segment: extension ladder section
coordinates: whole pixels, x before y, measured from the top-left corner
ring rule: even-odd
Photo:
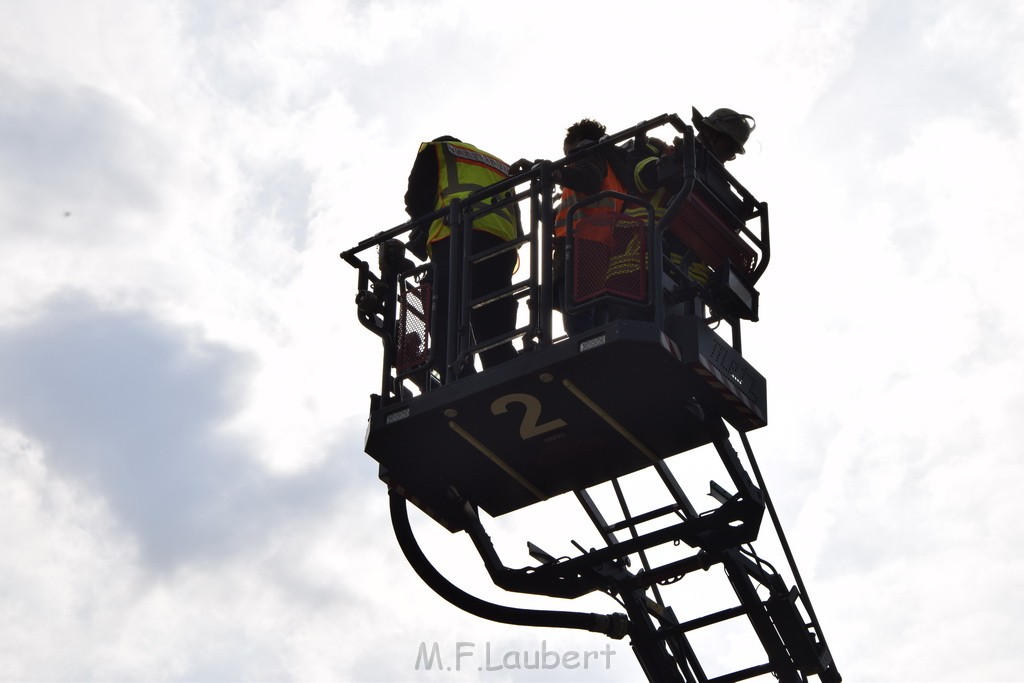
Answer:
[[[704,514],[698,514],[665,461],[651,465],[668,492],[671,503],[649,510],[633,510],[618,479],[610,480],[621,521],[609,522],[588,490],[576,491],[577,497],[616,560],[601,566],[608,592],[620,600],[629,615],[631,644],[650,680],[725,683],[769,674],[785,682],[805,681],[811,674],[828,683],[840,681],[815,619],[806,620],[800,610],[804,595],[795,587],[788,588],[782,577],[756,555],[749,544],[757,537],[765,504],[760,491],[750,480],[722,425],[708,418],[715,448],[738,493],[730,494],[714,480],[710,482],[711,493],[720,506]],[[709,677],[700,664],[697,650],[690,637],[694,632],[732,620],[745,620],[763,648],[768,661]],[[738,604],[681,623],[662,595],[662,588],[679,582],[692,573],[713,571],[717,564],[727,580]],[[681,540],[698,552],[688,557],[657,564],[649,555],[658,545]],[[628,570],[630,554],[638,557],[641,567],[635,573]],[[660,525],[657,531],[642,532],[642,525]],[[551,557],[533,547],[534,558]],[[764,598],[758,593],[759,586],[769,594]]]

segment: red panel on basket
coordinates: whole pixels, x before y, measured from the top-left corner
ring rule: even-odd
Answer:
[[[697,194],[691,193],[668,229],[694,251],[704,263],[712,268],[718,268],[726,259],[741,272],[752,273],[757,263],[757,252],[734,230]]]

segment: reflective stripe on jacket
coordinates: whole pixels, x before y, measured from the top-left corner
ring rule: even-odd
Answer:
[[[655,156],[648,156],[636,164],[634,171],[634,181],[641,196],[651,204],[654,211],[654,220],[657,224],[665,214],[669,203],[673,195],[663,186],[657,185],[651,189],[643,182],[642,173],[649,164],[657,164],[659,158]],[[645,207],[638,205],[632,205],[625,210],[627,214],[647,219],[647,211]]]
[[[456,198],[463,199],[476,191],[509,178],[509,166],[500,159],[466,143],[449,141],[421,144],[420,151],[433,145],[438,165],[438,190],[435,211],[447,206]],[[473,222],[473,229],[489,232],[506,241],[517,238],[517,220],[512,205],[477,216]],[[446,218],[439,218],[431,224],[428,237],[428,245],[446,238],[451,234]],[[481,205],[493,202],[493,198],[480,203]]]
[[[640,271],[642,266],[647,262],[646,250],[641,254],[641,239],[639,235],[633,234],[623,250],[610,256],[606,277],[610,279],[616,277],[630,275]]]

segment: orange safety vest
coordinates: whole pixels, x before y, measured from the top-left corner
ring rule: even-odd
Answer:
[[[580,217],[594,216],[611,212],[622,213],[624,201],[616,197],[606,197],[596,202],[588,204],[574,213],[575,219],[580,221]],[[576,192],[563,186],[560,204],[556,216],[554,231],[555,237],[565,237],[568,212],[570,207],[578,201]],[[599,191],[610,190],[627,195],[627,191],[612,169],[609,163]]]

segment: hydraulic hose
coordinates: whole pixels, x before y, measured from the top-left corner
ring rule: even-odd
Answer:
[[[630,621],[625,614],[617,613],[608,615],[559,611],[536,610],[510,607],[488,602],[467,593],[450,582],[431,564],[416,541],[410,525],[406,500],[396,489],[389,489],[392,522],[399,545],[410,564],[423,581],[444,599],[462,610],[479,617],[498,622],[526,626],[580,629],[604,634],[615,639],[621,639],[627,634]]]

